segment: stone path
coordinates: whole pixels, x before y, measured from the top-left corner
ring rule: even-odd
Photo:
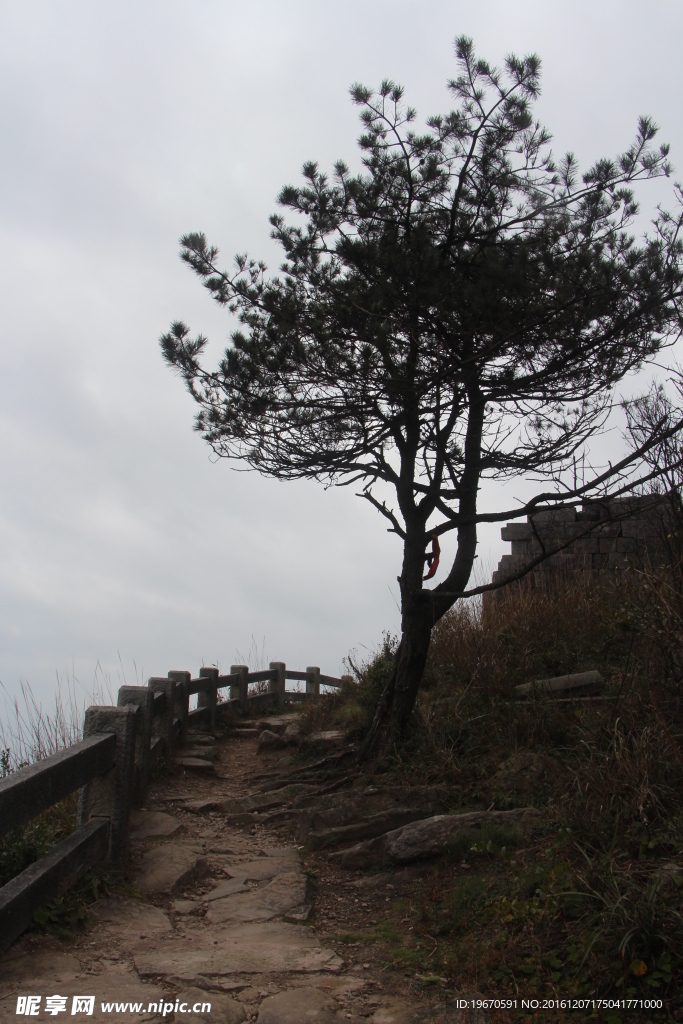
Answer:
[[[392,898],[412,892],[412,870],[382,875],[348,874],[324,852],[308,854],[304,864],[296,833],[316,825],[315,812],[291,811],[292,801],[306,804],[306,796],[322,787],[304,783],[290,785],[284,796],[277,779],[292,767],[293,755],[281,749],[258,749],[257,729],[246,727],[241,735],[217,743],[211,753],[213,770],[186,765],[152,783],[146,809],[134,815],[129,870],[130,888],[92,907],[92,925],[73,942],[61,942],[49,935],[26,935],[0,960],[0,1020],[16,1020],[16,995],[42,994],[41,1014],[34,1020],[105,1020],[113,1024],[160,1020],[236,1024],[251,1020],[263,1024],[346,1024],[347,1020],[375,1024],[453,1024],[485,1020],[482,1016],[461,1013],[442,995],[432,998],[415,994],[408,980],[385,970],[367,945],[334,942],[340,928],[377,922]],[[72,995],[96,995],[93,1017],[71,1016]],[[103,1001],[143,1003],[145,1012],[101,1012]],[[45,1013],[45,996],[68,996],[67,1013],[52,1016]],[[199,754],[209,751],[207,738],[197,737],[190,747]],[[198,1010],[182,1013],[182,1002]]]

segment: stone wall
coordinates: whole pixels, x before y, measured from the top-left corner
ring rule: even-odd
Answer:
[[[607,582],[618,583],[623,572],[629,569],[655,565],[662,561],[665,549],[669,508],[666,499],[656,496],[637,497],[629,496],[608,501],[585,502],[580,508],[540,511],[527,518],[527,522],[507,523],[501,531],[502,540],[511,541],[511,554],[503,556],[492,576],[492,583],[500,583],[516,574],[545,551],[554,553],[535,567],[520,582],[509,585],[545,590],[580,574],[588,583]],[[488,593],[502,595],[508,588]]]

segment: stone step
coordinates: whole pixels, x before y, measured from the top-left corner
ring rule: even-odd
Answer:
[[[214,773],[215,767],[213,762],[197,757],[186,757],[182,756],[175,758],[175,765],[187,769],[199,772]]]

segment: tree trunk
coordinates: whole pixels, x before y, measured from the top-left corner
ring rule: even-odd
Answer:
[[[372,724],[359,752],[359,760],[365,760],[374,745],[386,716],[391,713],[390,739],[392,743],[401,743],[417,698],[427,659],[432,630],[435,624],[455,602],[470,578],[477,547],[476,504],[479,484],[481,443],[486,402],[475,379],[468,387],[469,411],[464,450],[465,465],[460,484],[459,512],[464,519],[457,529],[458,543],[455,559],[446,580],[433,590],[423,590],[427,517],[433,509],[423,506],[419,511],[413,504],[411,509],[414,460],[402,464],[402,477],[407,464],[410,470],[410,501],[404,500],[400,507],[406,522],[402,573],[399,582],[401,589],[402,634],[390,679],[380,699]]]
[[[397,650],[393,675],[394,680],[391,723],[391,738],[399,743],[403,738],[416,701],[419,686],[422,679],[429,649],[432,627],[431,602],[425,601],[423,595],[419,594],[407,599],[402,618],[402,636],[400,645]]]

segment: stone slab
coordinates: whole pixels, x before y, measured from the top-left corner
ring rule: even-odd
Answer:
[[[192,1010],[191,1017],[188,1012],[188,1018],[194,1022],[202,1022],[202,1024],[241,1024],[246,1018],[246,1012],[241,1003],[227,994],[191,987],[179,988],[178,995]],[[194,1012],[194,1006],[210,1003],[211,1009],[207,1012]],[[175,1020],[182,1020],[186,1017],[180,1011]]]
[[[187,769],[209,773],[213,773],[215,769],[213,762],[195,757],[176,757],[174,765]]]
[[[209,865],[205,858],[187,846],[167,843],[146,852],[134,879],[134,883],[141,892],[154,893],[171,893],[177,891],[207,875],[209,871]]]
[[[202,905],[200,901],[194,900],[177,900],[172,903],[170,908],[171,912],[183,916],[191,914],[198,913],[202,910]]]
[[[338,730],[326,730],[324,731],[314,732],[303,738],[302,742],[306,744],[315,745],[323,745],[332,746],[341,745],[344,741],[346,735],[344,731]]]
[[[213,900],[210,904],[206,918],[209,923],[267,921],[305,903],[306,897],[306,878],[301,872],[291,872],[277,875],[266,885],[244,893]]]
[[[203,746],[196,749],[189,748],[185,748],[180,751],[178,755],[184,758],[197,758],[209,760],[209,759],[214,760],[218,758],[219,754],[218,748],[214,746]]]
[[[130,818],[130,837],[134,839],[142,839],[172,835],[182,827],[182,823],[171,815],[160,811],[144,810],[132,810]]]
[[[257,811],[264,811],[283,806],[288,800],[287,796],[279,791],[276,796],[272,793],[264,794],[258,794],[224,801],[221,805],[221,810],[230,814],[234,814]]]
[[[280,874],[300,870],[300,864],[297,859],[286,857],[264,857],[242,862],[229,863],[224,866],[224,871],[232,878],[240,878],[244,880],[256,881],[269,880]]]
[[[286,990],[263,1000],[259,1006],[258,1024],[310,1024],[335,1024],[340,1020],[336,1012],[339,1008],[337,1003],[326,993],[316,988],[303,987]]]
[[[238,893],[244,893],[247,891],[245,885],[246,879],[242,877],[232,877],[219,883],[217,887],[203,897],[206,901],[212,901],[222,899]]]
[[[311,929],[292,924],[267,922],[224,928],[219,926],[167,941],[162,952],[151,948],[138,952],[134,957],[136,969],[141,977],[172,977],[184,981],[205,980],[239,974],[245,974],[338,972],[344,963],[334,951],[321,947],[318,938]]]
[[[181,809],[195,813],[204,813],[221,810],[225,801],[220,798],[208,798],[206,799],[197,799],[185,800],[181,805]]]
[[[546,693],[550,694],[567,693],[579,694],[600,692],[604,687],[604,679],[599,671],[587,671],[581,673],[577,673],[533,681],[515,686],[515,692],[520,696],[532,696]]]
[[[104,937],[113,938],[124,943],[128,948],[143,942],[153,941],[163,935],[172,932],[172,926],[166,914],[155,906],[128,899],[113,898],[100,901],[91,911],[95,919],[95,927],[92,933],[92,941],[105,948]]]
[[[6,1021],[24,1019],[40,1022],[63,1018],[122,1024],[137,1024],[159,1018],[154,1012],[145,1013],[102,1012],[101,1002],[140,1002],[147,1008],[149,1004],[170,999],[159,986],[143,982],[124,964],[100,960],[101,970],[96,974],[85,973],[77,957],[38,950],[12,961],[0,963],[0,1020]],[[17,994],[42,994],[39,1015],[28,1018],[16,1017]],[[73,1017],[71,1013],[73,995],[96,996],[93,1015]],[[45,1012],[45,998],[49,995],[60,995],[67,998],[66,1012],[57,1016]]]

